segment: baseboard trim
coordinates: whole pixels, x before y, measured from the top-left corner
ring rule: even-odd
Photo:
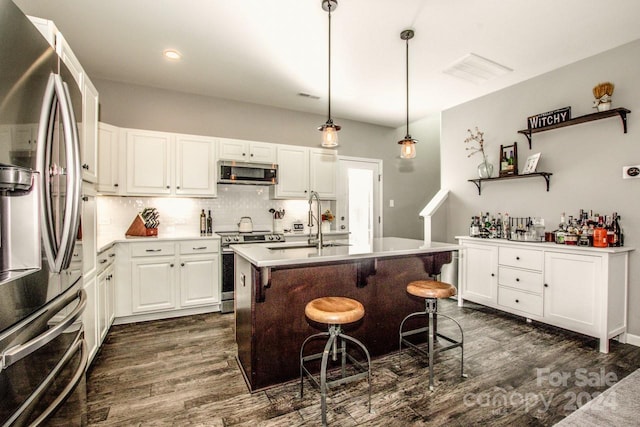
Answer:
[[[640,336],[636,335],[628,334],[627,332],[626,339],[626,343],[629,344],[639,347],[640,347]]]

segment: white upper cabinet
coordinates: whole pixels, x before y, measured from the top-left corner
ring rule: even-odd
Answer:
[[[276,145],[268,143],[233,139],[220,139],[218,156],[219,160],[241,161],[245,162],[264,163],[276,163]]]
[[[335,150],[319,149],[311,149],[309,159],[309,178],[310,190],[316,191],[319,195],[321,199],[336,199],[337,154]]]
[[[180,195],[196,195],[213,197],[217,194],[216,154],[216,140],[213,138],[182,135],[178,135],[175,142],[176,148],[176,171],[175,194]]]
[[[170,195],[171,191],[170,161],[173,157],[171,152],[173,136],[167,133],[142,130],[128,130],[126,138],[127,150],[127,178],[126,191],[130,194]]]
[[[53,21],[41,18],[30,16],[28,17],[36,28],[37,28],[50,45],[55,48],[56,38],[58,31]]]
[[[56,35],[56,51],[71,73],[79,87],[83,88],[84,71],[79,61],[73,52],[71,48],[62,34],[58,32]]]
[[[298,198],[308,198],[311,191],[316,191],[323,200],[336,199],[336,188],[337,156],[334,150],[319,149],[295,146],[279,145],[277,149],[278,171],[278,183],[275,187],[273,197],[277,199]]]
[[[126,164],[126,195],[173,195],[203,197],[215,197],[217,193],[216,178],[216,158],[217,140],[214,138],[141,130],[128,129],[126,133]]]
[[[99,123],[98,132],[98,181],[97,188],[100,193],[107,194],[119,194],[120,187],[119,158],[119,141],[120,129],[105,123]]]
[[[279,198],[283,199],[292,198],[308,198],[309,192],[309,149],[305,147],[282,145],[277,146],[278,172],[278,183],[274,189],[274,198]]]
[[[97,90],[90,80],[85,76],[84,80],[83,103],[83,119],[81,147],[82,169],[82,174],[83,180],[93,183],[98,182],[98,161],[97,157],[98,147],[98,122],[99,100],[99,95]]]

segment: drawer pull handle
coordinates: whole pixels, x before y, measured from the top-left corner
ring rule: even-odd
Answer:
[[[202,246],[200,247],[194,247],[191,249],[196,250],[203,250],[207,249],[207,246]]]
[[[109,253],[108,257],[111,257],[109,258],[114,257],[117,255],[114,253],[110,254]]]
[[[517,303],[519,303],[519,300],[517,299],[514,301]]]
[[[107,262],[107,259],[102,259],[99,261],[101,265],[102,264],[103,264]]]
[[[161,249],[146,249],[146,252],[160,252],[163,250]]]

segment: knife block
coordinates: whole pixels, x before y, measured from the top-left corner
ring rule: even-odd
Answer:
[[[158,228],[147,228],[145,225],[141,215],[137,214],[132,223],[126,232],[124,236],[136,236],[140,237],[157,236],[158,234]]]

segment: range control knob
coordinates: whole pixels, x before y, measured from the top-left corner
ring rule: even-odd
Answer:
[[[269,241],[270,239],[271,241],[274,240],[274,236],[270,235],[267,236]]]
[[[236,240],[236,242],[240,240],[239,236],[235,236],[233,239],[235,242]]]

